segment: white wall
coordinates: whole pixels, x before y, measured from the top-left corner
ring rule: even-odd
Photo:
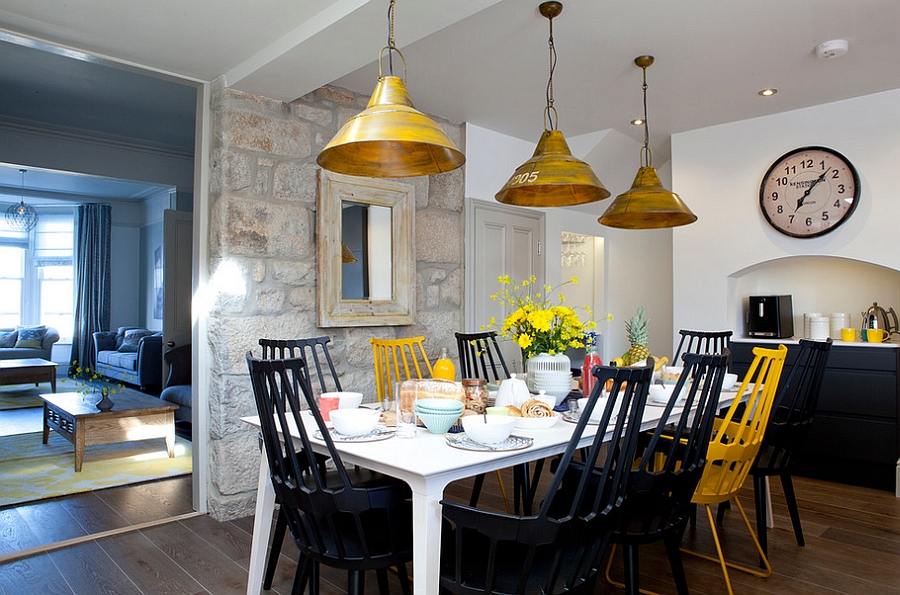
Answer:
[[[605,307],[615,317],[611,323],[604,323],[602,351],[607,357],[616,357],[627,351],[629,344],[625,335],[624,324],[642,304],[651,319],[649,327],[652,353],[671,356],[672,312],[671,291],[672,287],[671,230],[619,230],[600,225],[597,220],[613,199],[608,199],[596,204],[567,208],[542,209],[546,214],[547,252],[546,282],[555,285],[568,273],[560,267],[561,249],[560,238],[563,231],[604,237],[606,282]],[[538,139],[525,141],[467,123],[466,130],[466,198],[490,202],[515,169],[532,155]],[[587,162],[614,197],[629,189],[639,166],[639,144],[614,130],[567,139],[575,156]],[[665,165],[658,169],[664,184],[668,184],[669,170]],[[598,312],[597,317],[602,318],[607,312]]]
[[[672,182],[700,219],[694,224],[673,230],[674,328],[734,329],[737,335],[743,335],[744,300],[752,293],[793,294],[795,330],[803,312],[852,312],[852,325],[860,324],[860,312],[877,300],[883,307],[900,306],[900,255],[897,238],[897,223],[900,219],[896,172],[900,157],[900,89],[810,108],[677,134],[672,137]],[[861,199],[853,216],[832,233],[814,239],[795,239],[778,233],[765,222],[758,205],[760,181],[770,165],[784,153],[806,145],[828,146],[844,154],[857,168],[861,184]],[[879,269],[855,265],[860,261],[886,267]]]

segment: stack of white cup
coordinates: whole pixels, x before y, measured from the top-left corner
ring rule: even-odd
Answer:
[[[830,335],[833,340],[841,340],[841,329],[846,328],[850,328],[850,313],[832,313],[831,316]]]
[[[807,338],[812,338],[811,331],[811,320],[814,318],[823,316],[823,314],[818,312],[811,313],[804,313],[803,318],[804,322],[803,337],[809,339]]]
[[[809,324],[810,326],[808,338],[812,340],[821,341],[828,339],[829,335],[829,318],[826,316],[818,316],[809,318]]]

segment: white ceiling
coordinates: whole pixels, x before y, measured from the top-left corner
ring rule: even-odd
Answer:
[[[657,61],[648,71],[651,146],[657,165],[668,159],[671,133],[816,105],[900,87],[900,2],[889,0],[765,0],[732,3],[719,0],[564,0],[564,10],[553,24],[558,63],[554,77],[555,104],[560,116],[559,128],[569,137],[613,128],[640,141],[644,132],[628,123],[642,112],[641,73],[632,60],[640,54],[653,54]],[[387,40],[387,0],[126,0],[84,0],[68,3],[2,0],[0,23],[8,41],[40,40],[127,65],[140,65],[190,81],[210,81],[223,75],[228,86],[289,102],[329,82],[369,95],[377,78],[376,56]],[[519,0],[397,0],[394,37],[408,64],[407,86],[418,109],[535,142],[542,131],[548,68],[548,21],[537,12],[538,3]],[[162,78],[146,79],[140,93],[109,92],[130,76],[126,89],[138,84],[131,70],[89,63],[96,71],[82,78],[62,62],[41,66],[36,61],[24,67],[0,56],[0,117],[47,118],[62,126],[67,106],[102,102],[103,109],[93,109],[94,120],[64,124],[107,126],[106,134],[147,135],[148,142],[185,147],[185,132],[194,132],[175,111],[193,106],[183,98],[161,103],[172,107],[168,114],[156,114],[149,99],[178,89]],[[821,42],[837,38],[849,40],[849,54],[830,60],[818,60],[813,49]],[[38,88],[46,96],[66,97],[66,102],[28,103],[28,88]],[[140,118],[104,120],[97,114],[133,114],[145,108]],[[132,129],[136,121],[155,127],[155,135]],[[756,93],[767,86],[779,89],[775,97],[763,98]],[[3,101],[12,90],[24,93],[25,100]]]

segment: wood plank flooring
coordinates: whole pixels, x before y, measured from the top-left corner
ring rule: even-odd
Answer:
[[[253,517],[222,523],[200,516],[131,532],[0,564],[0,595],[51,594],[238,594],[245,593]],[[867,594],[900,595],[900,502],[891,493],[795,477],[795,482],[807,546],[797,547],[779,485],[772,483],[775,528],[769,531],[769,545],[774,574],[766,580],[735,571],[731,572],[736,595]],[[189,476],[115,488],[0,510],[0,554],[191,511]],[[685,566],[692,595],[720,595],[726,591],[719,565],[686,555]],[[657,546],[646,546],[641,553],[642,586],[666,595],[674,592],[664,551]],[[754,566],[755,556],[736,509],[727,513],[721,533],[728,558]],[[271,594],[289,594],[297,551],[287,537]],[[713,552],[711,537],[701,509],[697,528],[686,533],[685,546]],[[344,573],[322,568],[321,595],[342,595],[347,591]],[[481,506],[503,508],[495,476],[486,479]],[[467,501],[469,482],[451,485],[446,496]],[[597,595],[623,593],[600,579],[593,594]],[[741,500],[752,520],[752,491],[746,488]],[[378,592],[373,575],[366,582],[366,594]],[[615,558],[612,574],[620,573],[621,563]],[[504,475],[507,488],[513,486],[510,474]],[[391,592],[400,592],[394,576]]]

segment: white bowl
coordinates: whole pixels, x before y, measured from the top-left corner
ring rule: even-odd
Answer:
[[[551,394],[539,394],[537,395],[533,395],[533,399],[534,398],[543,402],[549,406],[552,411],[557,404],[557,400],[555,396]]]
[[[515,423],[515,428],[531,430],[538,429],[546,429],[551,427],[556,424],[557,420],[561,417],[561,413],[555,413],[552,417],[527,418],[525,417],[514,417]]]
[[[599,396],[597,402],[593,410],[591,413],[590,420],[595,422],[599,422],[607,405],[608,400],[608,396]],[[578,413],[582,412],[587,404],[588,398],[579,398],[577,401]]]
[[[674,392],[675,384],[666,384],[664,385],[654,384],[649,387],[648,402],[656,404],[667,404],[671,398]],[[682,390],[686,391],[689,387],[685,386]],[[679,395],[681,398],[683,395]]]
[[[339,409],[355,409],[359,407],[362,401],[363,394],[359,392],[340,391],[338,392],[325,392],[321,394],[321,397],[335,397],[339,398]]]
[[[734,387],[737,382],[738,378],[737,374],[726,373],[723,380],[722,389],[726,391],[730,390]]]
[[[460,418],[465,432],[472,440],[481,444],[497,444],[507,439],[516,423],[517,418],[503,415],[471,415]]]
[[[369,433],[375,428],[380,416],[380,411],[375,409],[361,408],[355,409],[339,409],[335,410],[330,413],[330,418],[334,428],[338,433],[349,436],[363,435]]]

